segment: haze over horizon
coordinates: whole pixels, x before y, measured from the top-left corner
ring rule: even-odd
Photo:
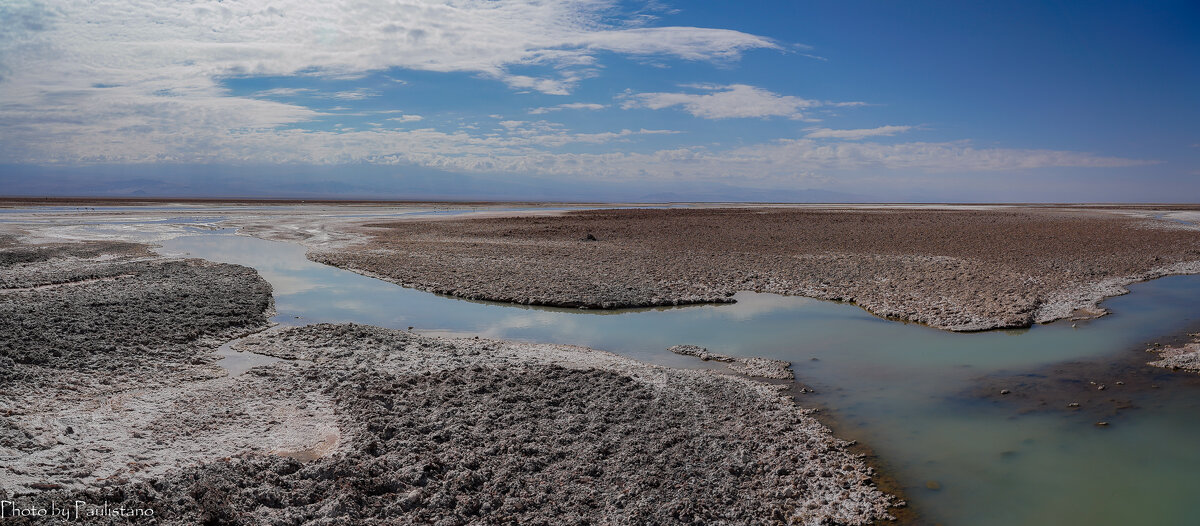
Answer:
[[[1193,2],[1032,2],[974,5],[951,2],[623,2],[608,0],[197,1],[163,4],[113,0],[0,0],[0,196],[85,196],[696,201],[1197,202],[1200,196],[1200,6]]]

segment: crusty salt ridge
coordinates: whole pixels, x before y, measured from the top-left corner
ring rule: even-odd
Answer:
[[[371,243],[328,250],[314,245],[310,259],[427,291],[474,299],[565,307],[616,308],[730,301],[735,291],[748,290],[852,302],[877,315],[959,332],[1023,326],[1069,317],[1093,317],[1106,313],[1098,304],[1106,297],[1125,293],[1127,284],[1173,274],[1200,273],[1200,230],[1149,216],[1144,212],[1064,208],[948,209],[829,208],[722,208],[650,210],[590,210],[543,217],[417,220],[368,223],[354,232],[371,237]],[[579,241],[584,233],[592,233],[596,241]]]
[[[871,469],[778,387],[709,371],[669,369],[582,347],[468,338],[438,338],[356,324],[322,324],[252,335],[236,344],[239,350],[317,364],[303,374],[337,400],[346,452],[321,459],[310,475],[286,477],[286,488],[345,487],[382,483],[372,466],[387,465],[402,470],[424,465],[424,478],[388,479],[388,489],[365,509],[341,510],[356,519],[377,518],[389,508],[403,508],[405,522],[445,519],[461,521],[571,522],[578,520],[621,523],[736,522],[789,519],[806,524],[828,523],[863,524],[886,518],[892,499],[870,483]],[[332,519],[325,508],[316,505],[279,510],[258,509],[254,515],[259,521]],[[334,486],[319,477],[318,471],[345,473],[348,478]],[[335,498],[360,499],[337,488]],[[230,467],[242,476],[250,468]],[[247,496],[224,495],[236,502]]]
[[[1160,360],[1148,362],[1149,365],[1176,370],[1180,369],[1193,372],[1200,372],[1200,333],[1191,335],[1195,341],[1178,346],[1168,346],[1148,349],[1149,352],[1157,353]]]
[[[5,290],[0,291],[0,350],[5,363],[0,381],[0,495],[28,505],[82,501],[151,510],[162,523],[283,522],[515,522],[738,523],[789,519],[801,523],[864,524],[887,517],[893,499],[872,485],[870,467],[776,387],[711,372],[671,370],[580,347],[468,339],[448,340],[358,325],[326,325],[262,332],[271,309],[270,287],[250,268],[191,260],[171,260],[104,243],[32,248],[0,239]],[[239,335],[238,348],[288,359],[229,377],[216,364],[215,348]],[[108,516],[95,523],[122,524],[125,520]]]
[[[785,361],[756,357],[737,357],[714,353],[703,347],[692,345],[676,345],[666,349],[673,353],[682,355],[693,356],[705,361],[711,360],[726,363],[732,371],[752,377],[775,379],[794,379],[794,373],[789,369],[790,363]]]
[[[110,242],[33,245],[20,245],[5,239],[0,249],[0,411],[0,491],[10,495],[36,493],[48,488],[77,490],[160,477],[190,465],[248,452],[304,453],[336,446],[337,428],[328,398],[318,392],[296,392],[254,375],[226,376],[216,364],[215,350],[223,341],[263,328],[272,309],[271,287],[251,269],[196,260],[174,260],[151,256],[144,246]]]
[[[806,524],[867,524],[887,519],[894,499],[878,490],[865,463],[778,387],[709,371],[668,369],[581,347],[475,339],[445,339],[355,324],[321,324],[253,334],[236,344],[242,351],[262,353],[290,360],[251,370],[282,390],[326,394],[335,405],[341,442],[337,448],[306,456],[249,454],[201,464],[149,481],[75,492],[53,491],[17,501],[35,503],[53,499],[107,500],[124,507],[154,509],[155,516],[172,524],[239,522],[252,524],[473,523],[749,524],[779,522]]]
[[[192,226],[239,228],[239,234],[304,243],[311,259],[419,289],[469,298],[532,304],[602,308],[725,302],[738,290],[751,290],[853,302],[876,315],[960,331],[1026,326],[1062,318],[1094,317],[1106,313],[1098,303],[1108,296],[1122,294],[1128,284],[1167,275],[1200,272],[1200,211],[1188,206],[811,205],[694,205],[688,210],[603,210],[565,213],[547,209],[502,211],[504,204],[393,204],[270,206],[231,211],[227,208],[173,210],[14,213],[0,231],[27,240],[95,239],[152,241],[185,234]],[[381,215],[451,209],[468,214],[461,217],[385,218]],[[208,223],[184,225],[152,222],[182,214],[212,219]],[[123,221],[96,231],[89,221]],[[592,232],[599,240],[581,248],[580,237]]]

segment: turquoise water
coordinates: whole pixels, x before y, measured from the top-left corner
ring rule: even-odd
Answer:
[[[870,444],[889,473],[899,480],[922,522],[950,524],[1197,524],[1195,505],[1200,489],[1200,392],[1185,384],[1134,396],[1139,409],[1124,412],[1106,428],[1097,428],[1087,415],[1053,411],[1018,415],[1013,407],[964,395],[978,377],[1005,371],[1032,371],[1067,360],[1101,360],[1124,353],[1149,339],[1177,332],[1200,310],[1200,276],[1170,277],[1132,286],[1133,293],[1104,303],[1114,314],[1073,327],[1063,322],[1025,330],[959,334],[876,318],[853,305],[765,294],[739,293],[734,304],[612,311],[537,308],[460,300],[413,290],[308,261],[301,246],[225,234],[179,237],[163,243],[162,254],[191,256],[254,267],[274,286],[279,322],[289,324],[350,321],[437,334],[469,334],[534,341],[586,345],[665,365],[698,366],[697,361],[665,352],[668,345],[695,343],[723,353],[772,357],[791,361],[799,379],[818,392],[805,400],[828,408],[839,432]],[[940,490],[928,489],[926,481],[937,481]]]

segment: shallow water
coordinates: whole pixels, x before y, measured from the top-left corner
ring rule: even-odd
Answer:
[[[799,380],[818,390],[809,400],[830,409],[839,431],[871,445],[888,471],[898,479],[923,522],[951,524],[1195,524],[1194,488],[1200,487],[1200,451],[1194,442],[1200,431],[1200,392],[1185,384],[1132,396],[1140,409],[1124,412],[1107,428],[1098,428],[1087,414],[1051,411],[1018,415],[1013,407],[965,395],[977,377],[1007,371],[1032,371],[1066,360],[1100,360],[1124,353],[1154,337],[1178,332],[1200,308],[1200,276],[1169,277],[1132,286],[1133,293],[1106,301],[1112,315],[1077,325],[1057,323],[1025,330],[959,334],[877,318],[855,306],[798,297],[740,293],[735,304],[613,311],[537,308],[462,300],[421,292],[308,261],[301,246],[238,236],[212,234],[177,238],[163,243],[162,253],[254,266],[275,288],[278,322],[289,324],[350,321],[437,334],[463,334],[590,346],[661,364],[694,367],[699,363],[664,351],[670,345],[691,343],[729,354],[764,356],[792,361]],[[938,490],[928,489],[928,481],[937,481]]]

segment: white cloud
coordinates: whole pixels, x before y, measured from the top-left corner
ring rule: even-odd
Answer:
[[[898,126],[890,125],[875,128],[865,129],[841,129],[815,128],[809,130],[805,137],[810,138],[829,138],[849,140],[858,140],[869,137],[880,136],[891,136],[908,131],[913,127],[909,126]]]
[[[249,131],[293,125],[322,115],[310,108],[261,98],[300,96],[354,100],[377,95],[365,89],[328,94],[283,87],[235,98],[220,83],[229,76],[283,76],[306,75],[350,79],[391,68],[472,73],[517,87],[562,95],[598,71],[598,55],[606,53],[713,61],[735,60],[747,49],[780,47],[769,39],[732,30],[677,27],[644,27],[638,16],[622,20],[617,0],[445,0],[294,0],[265,3],[254,0],[151,2],[136,0],[49,0],[4,9],[0,37],[0,161],[42,162],[120,159],[165,160],[220,155],[203,149]],[[50,143],[61,150],[33,159],[27,152],[41,151]]]
[[[830,101],[826,101],[821,105],[831,107],[858,107],[869,106],[869,104],[865,102],[858,101],[838,102]]]
[[[528,111],[529,114],[543,114],[570,109],[579,110],[598,110],[607,108],[607,105],[592,103],[567,103],[549,107],[542,107],[534,108]]]
[[[678,106],[695,116],[708,119],[785,117],[793,119],[804,119],[802,110],[823,105],[820,101],[809,100],[798,97],[781,95],[756,87],[742,84],[726,85],[685,85],[705,93],[628,93],[623,95],[622,107],[626,109],[639,108],[660,109]]]
[[[450,133],[431,129],[383,129],[320,131],[266,127],[216,135],[201,130],[181,133],[168,127],[131,126],[117,139],[102,133],[73,137],[69,149],[54,140],[17,151],[0,152],[17,163],[40,161],[141,163],[146,162],[245,162],[330,164],[363,162],[419,165],[455,171],[557,175],[616,180],[736,180],[770,184],[802,179],[811,183],[828,181],[832,173],[882,170],[964,174],[1066,167],[1108,168],[1154,164],[1147,161],[1064,151],[992,148],[979,149],[964,141],[935,143],[915,142],[895,144],[863,143],[832,143],[803,139],[784,140],[724,150],[693,146],[646,152],[571,153],[552,150],[566,145],[620,143],[644,136],[678,133],[670,130],[625,130],[595,133],[570,133],[560,125],[543,121],[503,121],[498,132],[469,133],[464,130]]]
[[[621,180],[651,179],[666,180],[737,180],[763,182],[781,182],[798,180],[825,180],[830,173],[881,169],[933,173],[997,172],[1066,167],[1107,168],[1151,165],[1154,161],[1098,156],[1086,153],[1064,151],[996,148],[978,149],[963,141],[936,143],[917,142],[888,145],[873,143],[841,143],[832,145],[805,139],[779,141],[721,151],[700,147],[675,148],[647,153],[619,152],[592,154],[534,152],[485,158],[469,155],[439,161],[439,166],[447,168],[593,177]]]
[[[466,0],[297,0],[273,2],[268,7],[256,0],[230,0],[219,2],[142,2],[134,0],[58,0],[26,17],[38,17],[25,26],[40,27],[46,37],[38,50],[24,50],[22,58],[66,60],[59,68],[97,76],[113,76],[118,83],[142,76],[290,75],[302,72],[349,76],[392,67],[433,71],[479,72],[518,86],[554,91],[568,88],[594,68],[599,52],[671,56],[691,60],[729,60],[752,48],[780,48],[771,39],[729,30],[686,27],[624,28],[613,0],[572,0],[549,2],[533,0],[480,1]],[[552,66],[558,70],[556,77],[531,77],[509,73],[512,66]],[[29,39],[23,32],[14,38]]]
[[[270,97],[274,96],[279,97],[287,97],[315,93],[316,90],[309,88],[292,88],[282,87],[259,91],[255,93],[254,96],[259,97]]]
[[[612,132],[584,133],[571,133],[565,130],[562,124],[542,120],[534,121],[506,120],[497,123],[503,133],[503,139],[496,143],[511,146],[550,148],[558,147],[568,144],[588,143],[597,144],[626,139],[633,136],[656,135],[666,135],[680,133],[672,130],[624,129]],[[534,151],[525,151],[523,156],[538,153]],[[487,137],[501,137],[501,134],[494,134]]]
[[[576,175],[582,177],[795,179],[823,171],[882,169],[970,172],[1060,167],[1136,166],[1144,161],[1049,150],[977,149],[964,142],[890,144],[820,142],[805,138],[722,150],[694,147],[602,153],[577,153],[553,150],[564,146],[618,143],[677,131],[630,129],[578,134],[552,122],[497,119],[499,129],[490,120],[479,134],[466,122],[456,130],[337,127],[335,131],[302,129],[297,126],[329,114],[263,97],[333,97],[347,101],[376,95],[367,89],[326,94],[301,88],[276,88],[245,97],[232,96],[220,83],[226,76],[315,75],[348,79],[391,68],[473,73],[520,88],[560,94],[599,72],[598,57],[607,51],[642,58],[668,57],[708,61],[734,60],[748,49],[780,47],[767,38],[721,29],[643,27],[649,17],[615,18],[614,0],[393,1],[354,0],[282,1],[266,7],[258,1],[144,2],[129,0],[50,0],[42,8],[25,11],[0,29],[0,163],[83,163],[228,162],[333,164],[354,162],[405,163],[452,170]],[[629,93],[620,100],[623,107],[681,108],[701,118],[804,118],[815,109],[863,104],[808,100],[742,84],[685,86],[679,93]],[[531,111],[595,110],[599,104],[572,103]],[[863,130],[826,130],[830,138],[864,138]],[[417,122],[421,116],[396,111],[393,122]]]
[[[659,28],[643,28],[609,31],[598,31],[579,34],[574,40],[575,45],[589,49],[636,55],[668,55],[690,60],[702,61],[720,59],[732,60],[738,58],[744,50],[754,48],[779,48],[778,44],[768,39],[730,30],[697,28],[693,27],[663,27]]]
[[[504,120],[496,123],[503,127],[512,130],[510,129],[525,127],[529,125],[529,121],[511,120]],[[539,121],[543,123],[550,124],[543,121]]]
[[[366,88],[361,88],[352,90],[340,91],[331,94],[330,98],[341,100],[363,100],[369,98],[380,96],[382,92]]]
[[[810,169],[848,170],[877,167],[898,170],[918,170],[932,172],[980,172],[1062,167],[1088,167],[1093,168],[1122,167],[1155,164],[1150,161],[1101,156],[1078,152],[1050,150],[994,148],[979,149],[972,146],[969,141],[935,142],[915,142],[895,144],[884,144],[868,142],[830,144],[804,139],[790,139],[735,149],[728,154],[736,158],[756,158],[775,166],[804,166]]]
[[[325,93],[312,88],[281,87],[259,91],[253,94],[254,97],[294,97],[301,96],[349,101],[354,100],[361,100],[382,95],[380,91],[367,88],[360,88],[329,93]]]

